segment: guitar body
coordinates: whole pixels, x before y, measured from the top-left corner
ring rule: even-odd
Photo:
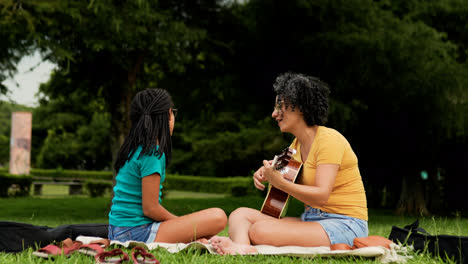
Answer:
[[[261,209],[261,212],[276,218],[280,218],[284,216],[286,212],[289,199],[290,195],[276,188],[269,184],[268,192],[265,199]],[[285,179],[293,183],[295,183],[299,176],[301,172],[302,167],[302,163],[292,159],[292,155],[294,155],[296,151],[291,148],[286,148],[280,155],[276,155],[273,162],[273,167],[280,172]]]

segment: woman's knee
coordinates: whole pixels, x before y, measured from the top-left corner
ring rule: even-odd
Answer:
[[[268,240],[268,236],[271,232],[271,229],[268,229],[268,226],[261,222],[255,222],[249,229],[249,238],[252,244],[266,244]]]

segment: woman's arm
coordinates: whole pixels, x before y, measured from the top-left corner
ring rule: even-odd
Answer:
[[[177,218],[177,217],[164,208],[159,202],[159,192],[160,182],[161,176],[157,173],[142,178],[142,207],[144,215],[156,221],[164,221],[172,219]]]
[[[266,161],[264,161],[264,167],[263,176],[275,187],[289,194],[308,205],[315,206],[322,206],[327,203],[329,197],[332,191],[339,168],[339,164],[322,164],[317,166],[315,181],[315,185],[311,186],[292,183],[284,179],[281,174],[277,171]]]

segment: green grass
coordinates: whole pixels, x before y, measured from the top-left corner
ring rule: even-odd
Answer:
[[[66,224],[93,223],[107,223],[107,216],[110,200],[108,193],[104,197],[94,198],[89,198],[85,196],[68,196],[66,187],[62,190],[56,186],[50,189],[44,185],[44,195],[25,198],[16,198],[0,199],[0,221],[13,221],[53,227]],[[199,251],[191,251],[171,254],[162,249],[150,251],[163,263],[276,263],[347,263],[351,262],[360,263],[379,263],[373,259],[347,258],[326,258],[322,259],[318,257],[313,259],[273,256],[220,256],[212,255]],[[166,208],[179,215],[211,207],[221,207],[228,214],[237,208],[242,206],[256,208],[260,208],[264,197],[226,197],[222,195],[218,195],[182,192],[169,192],[163,202]],[[413,222],[417,218],[405,216],[395,216],[392,211],[384,210],[369,210],[369,225],[370,235],[379,235],[388,238],[392,225],[402,227]],[[449,218],[445,217],[430,217],[428,218],[420,218],[420,226],[432,234],[468,235],[468,219],[456,217]],[[0,264],[5,263],[95,263],[93,258],[79,254],[74,254],[68,258],[59,257],[54,261],[41,259],[32,255],[33,249],[29,249],[17,254],[0,253]],[[444,263],[441,259],[425,254],[414,254],[412,259],[407,263]],[[303,206],[297,201],[293,200],[288,211],[288,215],[298,215],[303,210]],[[227,229],[219,235],[227,236]],[[130,250],[125,249],[129,254]]]

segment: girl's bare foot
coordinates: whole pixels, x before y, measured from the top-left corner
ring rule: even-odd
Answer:
[[[257,249],[253,246],[240,244],[233,242],[230,238],[226,237],[219,237],[217,236],[210,239],[212,247],[213,246],[219,255],[233,255],[238,254],[242,255],[247,254],[258,253]]]

